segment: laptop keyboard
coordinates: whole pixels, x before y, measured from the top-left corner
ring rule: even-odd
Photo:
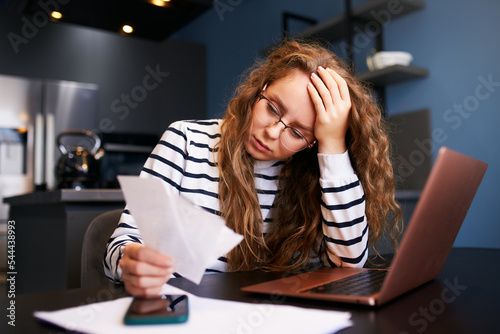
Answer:
[[[380,291],[384,279],[388,271],[386,270],[369,270],[329,283],[324,284],[314,288],[303,291],[306,292],[326,294],[335,294],[355,296],[367,296]]]

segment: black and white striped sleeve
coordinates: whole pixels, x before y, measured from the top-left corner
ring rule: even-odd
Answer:
[[[178,192],[179,185],[182,178],[186,154],[186,144],[187,140],[182,128],[183,122],[175,122],[165,131],[159,142],[150,155],[140,173],[140,177],[159,177],[169,185],[168,190],[174,193]],[[121,270],[118,265],[122,254],[122,249],[127,243],[136,242],[142,243],[141,237],[133,218],[126,207],[122,214],[118,225],[109,240],[105,251],[104,264],[105,273],[108,278],[116,282],[121,282]]]
[[[343,154],[331,155],[318,154],[320,169],[320,184],[322,192],[322,199],[321,208],[323,219],[323,225],[324,239],[329,249],[329,261],[331,266],[356,267],[362,267],[366,262],[368,255],[368,226],[365,215],[365,198],[363,189],[358,178],[353,169],[347,151]]]

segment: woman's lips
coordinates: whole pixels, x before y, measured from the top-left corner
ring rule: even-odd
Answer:
[[[270,150],[269,147],[256,138],[254,138],[255,145],[258,150],[262,152],[268,152]]]

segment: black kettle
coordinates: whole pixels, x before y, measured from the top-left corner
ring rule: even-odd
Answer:
[[[99,159],[104,155],[104,151],[101,147],[101,141],[99,137],[91,131],[85,130],[69,130],[59,134],[56,140],[58,147],[62,154],[56,166],[57,188],[71,188],[75,189],[90,188],[97,188],[99,185],[100,169]],[[69,149],[62,144],[62,139],[69,136],[78,137],[82,137],[77,146],[74,146]],[[94,144],[90,150],[83,145],[88,142],[89,137],[93,140]]]

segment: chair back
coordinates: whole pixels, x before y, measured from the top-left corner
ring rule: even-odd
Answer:
[[[93,286],[106,285],[110,282],[104,273],[103,256],[104,258],[105,249],[109,239],[117,226],[123,209],[116,209],[116,210],[105,212],[96,217],[87,228],[83,241],[81,263],[81,287],[89,287]]]

